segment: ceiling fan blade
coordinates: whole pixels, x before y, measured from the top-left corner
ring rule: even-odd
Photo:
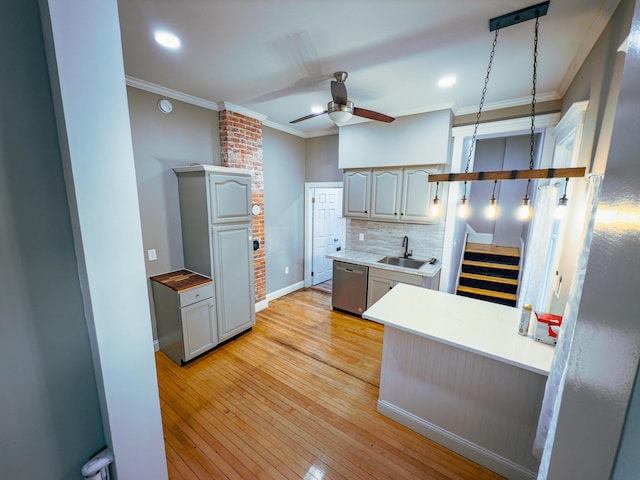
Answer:
[[[395,118],[381,113],[370,110],[365,109],[356,107],[353,108],[353,114],[360,117],[367,118],[373,120],[389,123],[394,122]]]
[[[343,82],[331,81],[331,92],[334,103],[341,105],[346,105],[348,100],[346,87]]]
[[[309,114],[309,115],[299,118],[289,122],[291,124],[306,120],[320,115],[325,114],[327,113],[327,109],[322,112]]]

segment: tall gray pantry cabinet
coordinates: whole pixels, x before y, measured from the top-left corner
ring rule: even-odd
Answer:
[[[212,166],[193,166],[174,169],[178,178],[180,208],[185,268],[213,278],[217,320],[218,342],[222,342],[255,326],[255,305],[251,203],[251,174],[249,170]]]

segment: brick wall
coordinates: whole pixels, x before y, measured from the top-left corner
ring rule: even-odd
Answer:
[[[224,110],[219,113],[221,157],[222,165],[228,167],[248,169],[252,172],[252,198],[253,204],[258,204],[262,209],[262,214],[253,217],[253,237],[260,242],[260,248],[254,252],[254,262],[255,296],[256,302],[266,299],[266,273],[264,223],[264,191],[263,168],[262,131],[262,121],[228,110]]]

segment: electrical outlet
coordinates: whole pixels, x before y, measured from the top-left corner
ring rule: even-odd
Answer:
[[[364,233],[360,233],[359,236],[359,241],[364,241]]]
[[[289,267],[287,267],[289,266],[285,267],[285,274],[288,274],[289,272]]]
[[[152,249],[148,250],[148,259],[149,261],[153,261],[157,260],[157,254],[155,249]]]

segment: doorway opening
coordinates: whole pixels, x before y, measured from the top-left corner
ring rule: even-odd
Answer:
[[[327,254],[342,250],[344,237],[344,224],[342,214],[342,206],[343,184],[339,182],[306,182],[305,187],[305,272],[304,284],[306,288],[319,285],[327,291],[331,291],[332,269],[332,260],[326,258]]]

